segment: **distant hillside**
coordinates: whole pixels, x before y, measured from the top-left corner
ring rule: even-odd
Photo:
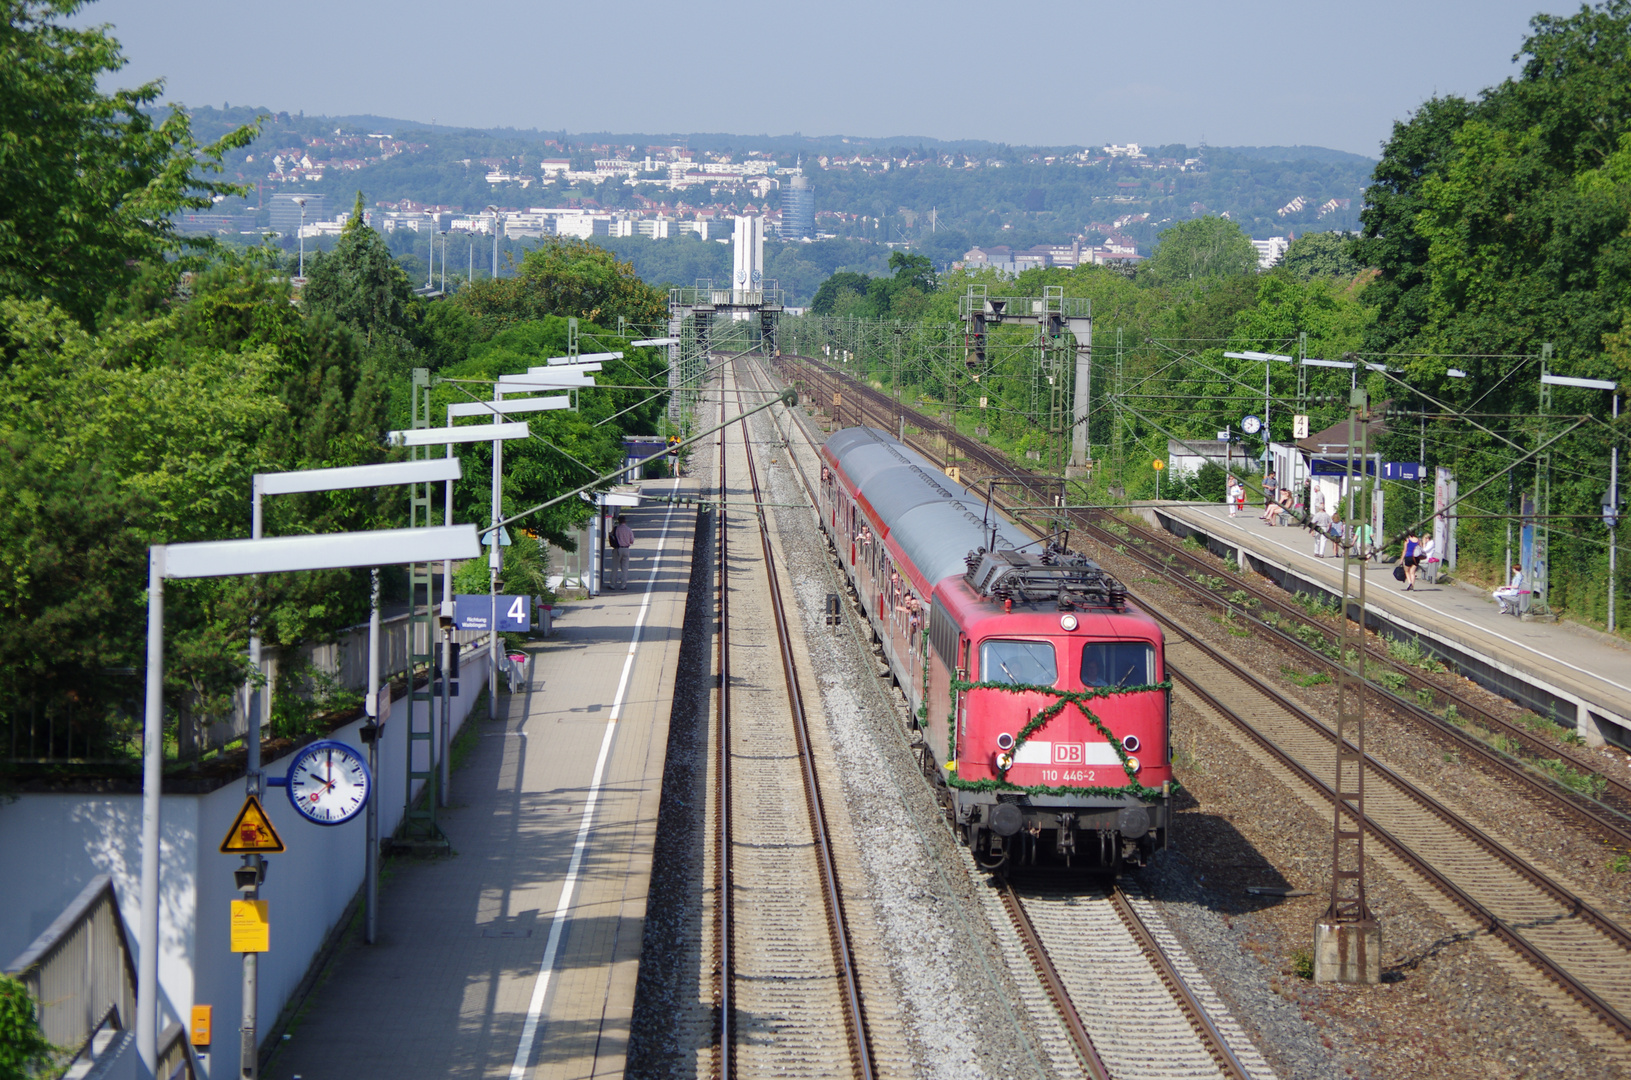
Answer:
[[[1377,159],[1329,148],[1310,146],[1270,146],[1266,147],[1226,147],[1214,148],[1243,157],[1272,162],[1309,161],[1324,163],[1363,165],[1369,169],[1377,163]]]
[[[890,246],[911,246],[944,267],[973,246],[1116,243],[1148,252],[1162,229],[1196,216],[1228,216],[1255,238],[1356,227],[1373,160],[1324,147],[1020,146],[976,140],[948,141],[906,136],[870,140],[848,136],[568,133],[563,131],[459,128],[379,116],[320,116],[241,107],[203,108],[192,112],[196,133],[208,140],[264,114],[261,138],[225,160],[227,178],[259,186],[247,204],[229,200],[219,214],[265,228],[270,195],[294,192],[327,195],[330,209],[348,208],[359,189],[370,206],[407,209],[422,204],[475,212],[493,203],[504,208],[561,207],[716,224],[736,213],[777,213],[786,172],[798,165],[813,183],[817,232],[879,251],[874,258],[857,249],[809,260],[808,273],[832,264],[881,266]],[[717,255],[678,251],[659,260],[663,277],[679,276],[690,262],[713,263]]]

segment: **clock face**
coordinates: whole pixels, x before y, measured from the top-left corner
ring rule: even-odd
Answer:
[[[1241,424],[1242,430],[1248,434],[1255,434],[1262,428],[1262,423],[1260,419],[1252,415],[1244,417]]]
[[[331,739],[310,744],[298,754],[288,773],[287,790],[295,809],[307,819],[321,825],[339,825],[356,816],[366,805],[371,789],[371,778],[360,752],[346,744]]]

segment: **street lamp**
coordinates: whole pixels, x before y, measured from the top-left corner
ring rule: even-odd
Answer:
[[[1246,350],[1237,352],[1225,352],[1224,357],[1265,362],[1265,381],[1264,388],[1265,402],[1262,420],[1263,424],[1264,460],[1266,473],[1270,457],[1271,432],[1270,421],[1270,407],[1271,403],[1270,382],[1271,362],[1293,363],[1294,359],[1290,356]],[[1274,495],[1265,492],[1266,502],[1273,502]]]
[[[494,204],[489,204],[486,209],[488,213],[492,215],[493,223],[492,275],[495,280],[498,276],[498,253],[500,228],[499,223],[499,208]]]
[[[457,480],[462,475],[458,460],[437,459],[429,461],[411,461],[253,475],[252,482],[252,539],[261,539],[263,532],[262,498],[266,495],[308,493]],[[378,729],[382,726],[379,660],[380,616],[379,573],[375,567],[372,576],[367,688],[364,709],[375,731],[368,738],[369,768],[377,768]],[[377,919],[377,862],[379,854],[377,804],[371,800],[367,808],[365,872],[365,941],[374,944]],[[259,796],[263,789],[260,765],[262,703],[251,693],[246,738],[246,793]],[[258,631],[251,634],[249,645],[250,663],[257,672],[261,671],[261,641]],[[247,989],[256,954],[245,953]],[[384,712],[389,710],[389,696],[385,697]]]
[[[136,1022],[137,1050],[144,1079],[157,1075],[160,821],[164,744],[164,582],[169,579],[191,579],[362,567],[471,557],[481,550],[474,524],[451,526],[161,545],[150,547],[142,796],[140,904]]]
[[[294,200],[300,208],[300,226],[298,230],[299,251],[300,251],[297,277],[304,282],[304,234],[305,210],[308,200],[302,196]]]
[[[452,427],[452,409],[460,406],[450,406],[449,426],[439,428],[420,428],[389,432],[389,443],[400,446],[446,446],[451,455],[451,444],[491,441],[493,445],[492,492],[492,528],[486,531],[491,534],[492,551],[489,557],[490,587],[496,575],[499,552],[497,525],[502,516],[501,501],[502,441],[529,436],[529,428],[526,422],[502,422],[462,427]],[[496,597],[494,593],[492,616],[489,623],[489,655],[494,668],[489,674],[488,718],[492,719],[497,688],[496,667],[497,660]],[[447,791],[447,731],[444,723],[441,792]],[[518,409],[503,410],[503,405],[522,405],[496,400],[492,403],[479,403],[483,412],[502,411],[538,411]],[[448,483],[445,496],[445,514],[452,516],[452,485]],[[444,651],[444,699],[451,656]],[[444,560],[444,582],[451,582],[451,558]],[[452,617],[451,601],[444,600],[444,616]],[[537,408],[557,408],[565,406],[545,405]],[[448,648],[444,630],[444,650]]]

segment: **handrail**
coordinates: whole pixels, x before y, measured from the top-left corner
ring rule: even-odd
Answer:
[[[102,873],[91,880],[50,926],[7,966],[6,972],[22,981],[39,1006],[39,1022],[44,1038],[56,1045],[81,1053],[111,1012],[124,1019],[135,1016],[136,970],[111,877]]]

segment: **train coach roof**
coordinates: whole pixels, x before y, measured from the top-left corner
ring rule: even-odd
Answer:
[[[878,429],[850,427],[834,434],[826,443],[828,451],[878,515],[893,540],[930,583],[966,573],[966,553],[989,544],[989,526],[982,527],[985,499],[949,479],[925,457]],[[993,509],[997,527],[996,548],[1021,547],[1032,541]]]

